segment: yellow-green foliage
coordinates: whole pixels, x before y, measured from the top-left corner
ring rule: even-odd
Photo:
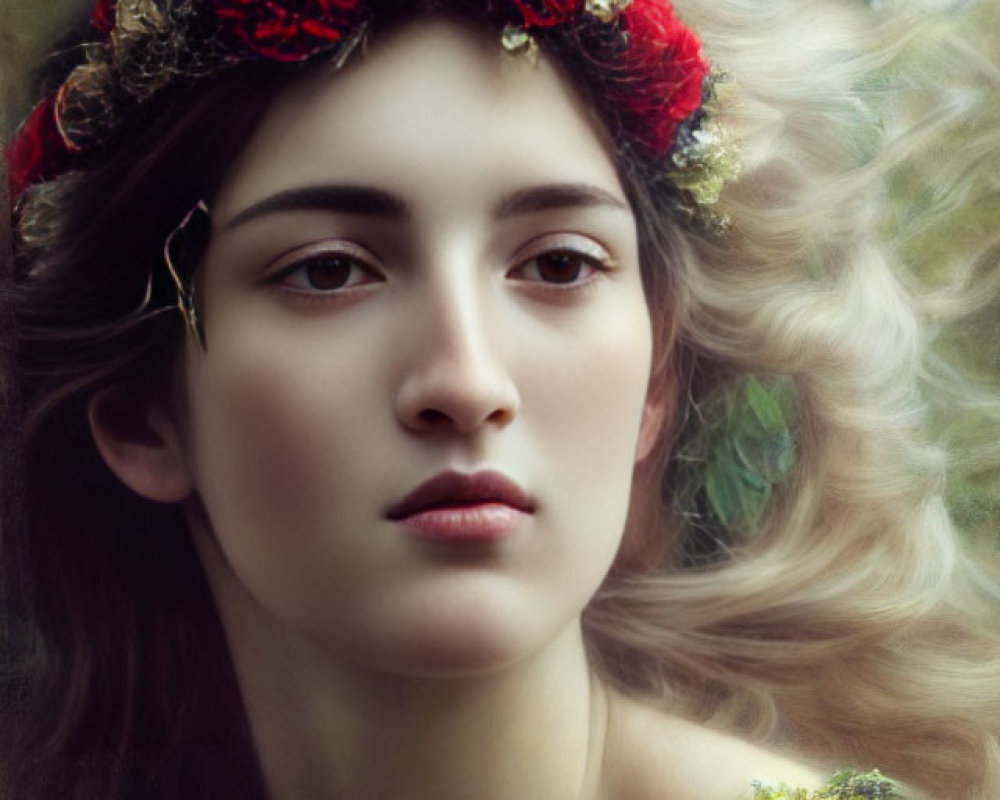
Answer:
[[[947,494],[952,515],[961,528],[973,536],[1000,544],[1000,301],[1000,23],[1000,3],[984,2],[968,4],[957,13],[944,15],[936,36],[920,39],[898,67],[892,100],[901,129],[900,148],[906,156],[889,181],[885,231],[917,292],[924,297],[931,312],[934,358],[928,365],[928,392],[934,430],[948,442],[954,461]]]
[[[903,800],[904,796],[898,783],[885,777],[877,769],[864,773],[845,771],[836,773],[827,786],[819,790],[793,789],[785,786],[771,787],[759,782],[755,784],[753,800]]]

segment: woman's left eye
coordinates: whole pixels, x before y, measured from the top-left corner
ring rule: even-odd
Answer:
[[[516,278],[556,285],[571,285],[580,283],[590,277],[593,273],[608,271],[609,267],[605,260],[597,256],[570,249],[555,249],[537,255],[521,263],[511,272]]]
[[[382,280],[382,276],[366,259],[352,253],[333,251],[325,251],[297,258],[291,265],[277,271],[268,282],[280,285],[291,291],[304,294],[332,294],[366,284]]]

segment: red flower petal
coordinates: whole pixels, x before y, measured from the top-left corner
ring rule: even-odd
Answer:
[[[49,96],[36,106],[6,149],[8,176],[11,199],[13,203],[32,185],[55,176],[64,169],[68,154],[63,138],[59,132],[55,117],[55,96]]]
[[[246,10],[231,8],[218,8],[215,12],[220,19],[230,20],[234,22],[242,22],[248,18],[248,14]]]
[[[107,34],[113,29],[115,21],[115,0],[97,0],[92,15],[91,22],[94,27],[103,34]]]
[[[531,0],[514,0],[515,4],[522,15],[524,28],[552,27],[570,20],[579,10],[581,4],[580,0],[543,0],[543,2],[531,2]],[[540,10],[537,8],[540,4],[544,8]]]
[[[302,61],[338,41],[359,22],[362,0],[216,0],[214,10],[223,38],[227,38],[237,57],[258,57],[287,62]]]
[[[307,19],[302,21],[302,30],[312,36],[330,41],[336,41],[342,38],[342,32],[333,27],[314,20]]]
[[[638,78],[629,88],[629,95],[622,100],[636,115],[648,121],[649,129],[647,144],[659,150],[668,150],[673,147],[678,123],[686,119],[701,106],[704,81],[709,72],[709,65],[701,55],[699,39],[675,16],[669,3],[655,0],[634,0],[625,13],[630,36],[629,50],[626,57]]]

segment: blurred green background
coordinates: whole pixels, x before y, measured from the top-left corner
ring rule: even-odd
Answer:
[[[0,0],[0,71],[3,93],[3,132],[8,135],[24,116],[32,99],[30,75],[52,41],[58,40],[72,24],[73,20],[85,16],[91,4],[90,0]]]

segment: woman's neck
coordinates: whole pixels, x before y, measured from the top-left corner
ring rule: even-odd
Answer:
[[[616,795],[602,787],[609,698],[601,682],[591,674],[578,618],[572,621],[544,646],[504,666],[446,677],[417,677],[398,670],[367,668],[298,634],[262,608],[230,571],[208,529],[195,524],[196,540],[226,633],[258,757],[271,800],[369,800],[469,800],[598,800]]]
[[[333,797],[421,800],[516,798],[520,800],[574,800],[599,797],[606,710],[604,691],[589,673],[579,627],[575,625],[546,650],[514,666],[489,675],[457,678],[407,678],[346,666],[299,642],[233,642],[234,656],[262,769],[274,800],[322,800]]]

